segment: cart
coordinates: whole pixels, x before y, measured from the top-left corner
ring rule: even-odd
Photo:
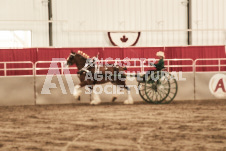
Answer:
[[[155,71],[150,74],[146,76],[145,80],[141,81],[138,81],[139,94],[143,100],[149,103],[158,104],[167,104],[171,102],[172,102],[176,95],[178,90],[178,87],[177,82],[173,75],[172,76],[169,72],[162,70],[160,71]]]

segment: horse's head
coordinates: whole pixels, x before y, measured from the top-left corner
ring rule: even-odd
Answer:
[[[79,53],[78,53],[71,51],[71,52],[68,58],[67,59],[67,65],[70,66],[75,64],[77,67],[83,67],[85,65],[86,59],[86,58]]]
[[[67,59],[67,65],[70,66],[74,64],[75,64],[75,59],[76,53],[72,51],[70,54],[70,55]]]

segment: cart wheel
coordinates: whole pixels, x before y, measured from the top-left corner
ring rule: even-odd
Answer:
[[[141,98],[145,101],[149,103],[153,103],[151,102],[150,102],[146,95],[145,90],[145,83],[143,82],[139,82],[138,85],[139,94]]]
[[[160,103],[167,104],[173,101],[173,100],[176,96],[177,95],[178,87],[177,82],[173,75],[172,75],[169,73],[165,74],[165,75],[167,78],[170,84],[170,91],[168,95],[165,99],[166,100],[164,100]]]
[[[165,72],[161,71],[157,71],[150,75],[148,79],[145,83],[145,93],[149,103],[159,104],[163,102],[166,99],[170,92],[170,83],[166,76],[165,77]]]

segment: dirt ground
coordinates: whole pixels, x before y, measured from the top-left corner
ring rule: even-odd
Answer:
[[[211,101],[175,101],[167,105],[153,105],[142,102],[135,103],[135,105],[124,105],[120,102],[116,103],[106,103],[96,106],[91,106],[87,104],[59,105],[28,106],[6,107],[0,107],[0,151],[15,151],[19,150],[24,151],[30,150],[39,151],[45,150],[54,151],[62,151],[93,150],[99,151],[102,150],[180,150],[187,150],[191,151],[200,150],[226,150],[226,100],[217,101],[216,99]]]

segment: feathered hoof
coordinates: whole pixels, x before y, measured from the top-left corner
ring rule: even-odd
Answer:
[[[73,95],[76,100],[78,100],[82,91],[76,91],[76,93],[75,91]]]
[[[126,105],[130,104],[134,104],[133,100],[126,100],[125,99],[124,104],[128,104]]]
[[[92,100],[90,103],[90,105],[97,105],[101,103],[101,100]]]

